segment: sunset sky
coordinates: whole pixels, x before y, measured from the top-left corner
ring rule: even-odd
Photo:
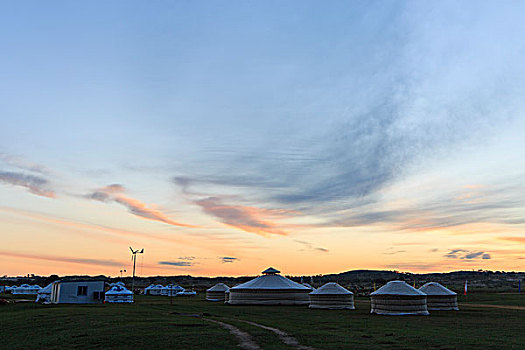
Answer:
[[[420,272],[483,269],[525,271],[525,30],[524,1],[365,1],[15,1],[2,3],[0,17],[0,275],[51,274],[119,275],[121,268],[131,274],[129,246],[146,249],[137,261],[139,275],[255,275],[270,265],[292,275],[330,274],[355,269],[381,269]]]

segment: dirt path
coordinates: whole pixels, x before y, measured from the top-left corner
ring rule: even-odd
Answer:
[[[293,347],[300,350],[314,350],[314,348],[302,345],[298,342],[296,338],[279,329],[259,324],[254,322],[238,319],[231,319],[233,320],[249,324],[263,329],[271,331],[278,335],[279,339],[285,344]]]
[[[465,303],[461,303],[460,305],[461,307],[466,306],[486,308],[498,308],[502,309],[519,310],[525,310],[525,308],[524,306],[504,305],[484,304],[475,304]]]
[[[254,342],[251,336],[247,333],[242,331],[238,328],[230,324],[215,320],[207,318],[201,318],[204,320],[214,323],[218,324],[225,328],[233,335],[238,339],[239,345],[242,348],[246,350],[261,350],[261,348],[258,344]]]

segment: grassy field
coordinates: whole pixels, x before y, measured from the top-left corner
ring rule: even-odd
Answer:
[[[397,317],[369,315],[370,306],[367,298],[356,298],[357,311],[311,310],[306,307],[231,306],[204,301],[202,296],[173,298],[172,306],[168,297],[138,296],[133,305],[38,305],[34,303],[18,303],[0,307],[0,343],[2,348],[16,349],[39,348],[105,348],[126,349],[130,348],[237,349],[237,339],[220,325],[206,320],[206,318],[217,320],[230,324],[250,334],[255,342],[263,349],[294,349],[283,344],[276,333],[242,322],[244,320],[279,329],[295,337],[300,344],[320,349],[353,349],[388,348],[411,349],[431,348],[436,349],[525,349],[525,310],[512,310],[472,307],[467,304],[523,305],[522,296],[515,294],[470,294],[467,300],[460,296],[461,312],[432,312],[430,316]]]

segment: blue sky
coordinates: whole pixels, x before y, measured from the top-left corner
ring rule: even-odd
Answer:
[[[76,247],[82,242],[95,246],[96,238],[79,238],[65,227],[40,227],[33,221],[44,217],[114,229],[152,233],[183,239],[174,249],[192,253],[183,255],[143,238],[129,238],[132,243],[147,246],[151,273],[161,271],[172,259],[195,255],[201,261],[179,267],[193,273],[216,274],[211,263],[234,257],[226,273],[247,273],[275,260],[294,273],[309,273],[309,267],[278,258],[287,250],[296,261],[317,261],[323,270],[318,273],[361,267],[410,269],[523,268],[524,187],[525,65],[523,2],[413,2],[375,1],[292,2],[130,1],[50,2],[3,3],[0,19],[0,203],[6,240],[24,232],[32,243],[12,243],[3,253],[20,256],[17,266],[39,270],[24,259],[44,247],[63,261],[73,255],[86,260],[87,253]],[[112,243],[97,258],[124,262],[127,252],[125,242]],[[354,244],[369,252],[381,244],[376,256],[348,258],[337,248]],[[390,254],[401,241],[414,247],[397,254]],[[459,253],[480,258],[488,253],[489,259],[451,259]],[[13,265],[9,273],[25,273]],[[74,264],[63,271],[76,271]]]

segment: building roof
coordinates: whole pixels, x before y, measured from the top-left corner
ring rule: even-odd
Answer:
[[[385,285],[380,288],[374,292],[371,293],[371,295],[399,295],[420,296],[425,296],[426,294],[420,291],[403,281],[390,281]]]
[[[265,274],[267,275],[260,276],[250,281],[241,284],[231,288],[231,290],[250,289],[258,289],[277,290],[281,289],[294,290],[310,290],[310,289],[283,276],[278,274]]]
[[[310,293],[312,295],[349,295],[353,294],[353,293],[345,288],[334,282],[329,282]]]
[[[435,282],[428,282],[418,289],[422,292],[428,295],[457,295],[456,293],[445,287],[439,283]]]
[[[229,288],[226,284],[222,283],[217,283],[212,287],[206,290],[209,292],[225,292],[229,290]]]

